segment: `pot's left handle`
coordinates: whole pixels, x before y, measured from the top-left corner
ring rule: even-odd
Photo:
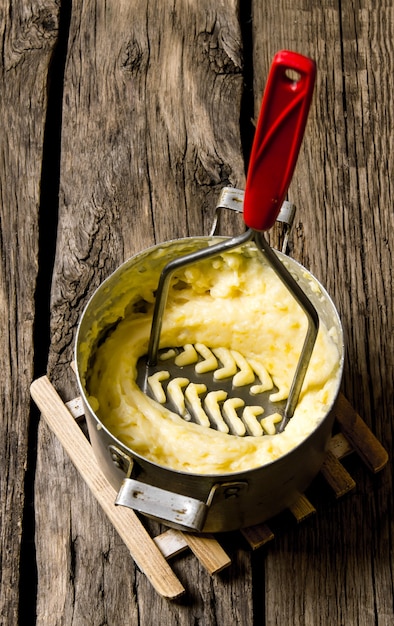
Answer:
[[[209,506],[205,503],[191,497],[168,491],[136,480],[131,478],[125,478],[118,493],[115,504],[127,507],[144,514],[153,517],[162,522],[168,524],[181,530],[192,531],[202,531],[206,519]]]
[[[136,474],[136,463],[131,456],[116,445],[110,444],[108,447],[113,463],[124,472],[125,476],[115,501],[116,505],[124,506],[154,518],[163,523],[184,531],[196,531],[200,532],[203,528],[211,501],[211,494],[215,493],[215,488],[211,492],[206,503],[194,498],[164,489],[131,477]]]

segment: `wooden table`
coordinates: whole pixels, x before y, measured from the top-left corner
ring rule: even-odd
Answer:
[[[342,391],[389,453],[393,437],[393,376],[394,114],[392,95],[394,68],[394,10],[391,2],[274,1],[260,2],[178,2],[96,0],[9,2],[0,3],[2,50],[0,104],[2,124],[0,160],[1,218],[1,442],[1,624],[80,625],[160,624],[325,625],[388,625],[393,623],[393,507],[391,466],[374,476],[354,455],[344,462],[357,484],[352,493],[337,501],[318,478],[308,494],[318,513],[298,525],[285,516],[275,522],[275,539],[253,552],[238,532],[220,538],[232,565],[212,577],[190,551],[172,560],[172,567],[187,591],[180,599],[171,601],[160,596],[136,566],[127,549],[30,399],[30,382],[46,373],[64,401],[75,397],[77,390],[70,364],[77,321],[90,294],[123,260],[152,244],[174,238],[208,233],[220,188],[228,185],[242,188],[255,117],[271,59],[282,47],[314,57],[318,68],[317,83],[306,135],[288,197],[298,206],[290,243],[290,254],[310,269],[328,289],[341,315],[348,345]],[[240,228],[229,220],[225,232]]]

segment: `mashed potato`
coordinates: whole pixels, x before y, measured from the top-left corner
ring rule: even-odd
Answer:
[[[99,419],[112,434],[135,452],[158,464],[179,471],[206,474],[241,472],[266,464],[288,452],[311,433],[330,408],[336,396],[340,373],[340,350],[336,331],[320,323],[319,332],[296,411],[282,434],[238,437],[185,420],[142,392],[136,382],[138,358],[147,353],[157,276],[147,272],[130,289],[128,306],[108,302],[109,309],[120,309],[111,316],[119,320],[94,351],[94,358],[86,357],[86,374],[84,381],[89,402]],[[173,278],[165,311],[160,343],[160,348],[184,346],[188,344],[203,344],[213,350],[220,348],[236,351],[246,358],[263,366],[278,389],[277,397],[287,398],[307,329],[307,320],[302,310],[268,264],[250,244],[243,251],[239,249],[180,270]],[[93,327],[89,350],[101,329]],[[251,396],[251,405],[258,405],[258,394]],[[319,287],[314,280],[314,290]]]

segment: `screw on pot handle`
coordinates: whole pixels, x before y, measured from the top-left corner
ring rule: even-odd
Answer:
[[[259,231],[266,231],[272,227],[276,219],[288,189],[297,160],[307,120],[315,82],[316,66],[314,61],[297,53],[284,50],[275,55],[270,70],[263,97],[251,152],[244,197],[244,221],[249,228]]]

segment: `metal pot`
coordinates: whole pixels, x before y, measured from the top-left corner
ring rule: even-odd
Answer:
[[[170,259],[208,245],[214,240],[224,239],[210,236],[175,240],[149,249],[138,254],[120,266],[95,292],[86,307],[79,324],[76,340],[76,360],[78,384],[84,405],[91,443],[99,464],[109,481],[118,492],[116,504],[128,506],[172,527],[201,532],[222,532],[247,527],[269,519],[291,505],[307,488],[322,466],[330,438],[334,418],[333,403],[325,416],[309,436],[284,456],[263,466],[237,473],[215,475],[195,474],[177,471],[159,465],[138,454],[115,438],[98,418],[89,402],[85,381],[89,365],[99,344],[125,315],[139,286],[143,284],[147,272],[152,273],[158,278],[165,263]],[[282,259],[316,308],[321,319],[329,329],[334,327],[338,337],[339,361],[339,373],[336,397],[339,391],[344,359],[343,333],[340,319],[330,297],[320,284],[302,265],[278,251],[278,256]]]

